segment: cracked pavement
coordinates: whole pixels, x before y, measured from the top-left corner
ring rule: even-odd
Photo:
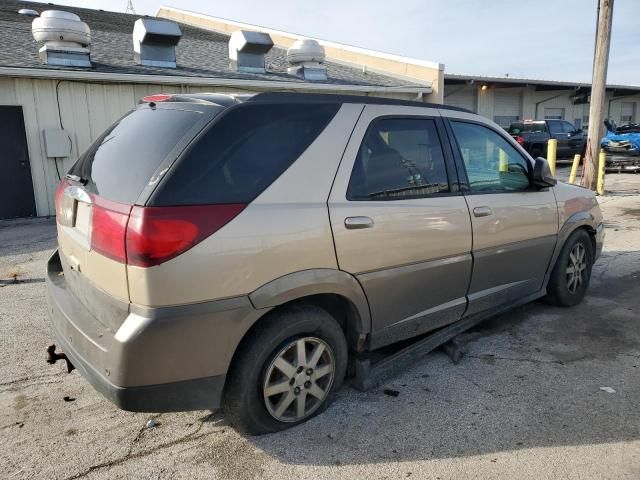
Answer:
[[[605,215],[607,234],[604,253],[594,268],[591,288],[585,301],[574,309],[560,309],[536,302],[501,315],[458,337],[466,354],[456,366],[439,350],[417,361],[414,367],[366,394],[345,386],[327,412],[299,427],[276,434],[255,438],[242,437],[226,424],[223,416],[204,411],[155,415],[119,411],[99,395],[75,372],[67,374],[63,362],[51,366],[44,362],[45,347],[52,343],[46,313],[44,265],[56,242],[52,219],[0,222],[0,343],[3,361],[0,367],[0,470],[2,478],[92,479],[109,478],[317,479],[474,478],[640,478],[640,175],[607,175],[607,194],[599,199]],[[384,387],[400,392],[396,398],[382,394]],[[615,394],[599,390],[605,386],[615,389]],[[152,428],[145,427],[150,418],[158,424]]]

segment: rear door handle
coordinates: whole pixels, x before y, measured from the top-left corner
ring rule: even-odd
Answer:
[[[483,206],[479,207],[475,207],[473,210],[473,213],[475,217],[483,217],[488,216],[492,214],[492,210],[489,207]]]
[[[345,218],[344,223],[346,229],[357,229],[372,228],[374,225],[374,221],[370,217],[364,216],[355,216],[353,217],[349,217]]]

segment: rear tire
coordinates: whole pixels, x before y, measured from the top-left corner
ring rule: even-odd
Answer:
[[[554,305],[566,307],[577,305],[584,297],[589,284],[594,257],[593,246],[590,236],[584,229],[579,229],[570,235],[558,257],[548,283],[546,301]]]
[[[243,343],[230,370],[223,402],[223,408],[229,422],[240,432],[255,435],[279,431],[302,423],[325,410],[333,399],[335,392],[340,388],[346,372],[348,351],[344,334],[339,324],[329,313],[319,307],[308,305],[295,305],[266,315]]]

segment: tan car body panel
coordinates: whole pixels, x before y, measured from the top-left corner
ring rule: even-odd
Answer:
[[[465,295],[471,271],[471,226],[468,210],[463,196],[459,194],[404,200],[349,201],[346,197],[350,177],[363,139],[372,121],[385,116],[430,117],[437,120],[440,116],[438,109],[367,104],[356,126],[338,171],[329,201],[330,215],[339,267],[357,277],[364,289],[370,304],[372,320],[372,345],[384,344],[416,335],[458,320],[466,307]],[[368,217],[374,222],[370,228],[350,229],[345,226],[347,217]]]
[[[57,223],[58,240],[59,250],[66,258],[68,264],[85,276],[87,280],[101,290],[121,301],[129,301],[127,278],[127,270],[125,265],[89,249],[85,238],[76,233],[72,227],[62,226]]]
[[[337,268],[336,260],[326,203],[335,173],[354,125],[362,110],[363,105],[345,104],[340,109],[330,124],[292,166],[287,170],[237,217],[213,235],[179,256],[161,265],[148,268],[129,266],[128,271],[130,298],[133,303],[148,306],[162,306],[195,303],[247,294],[276,278],[298,271],[319,268]]]

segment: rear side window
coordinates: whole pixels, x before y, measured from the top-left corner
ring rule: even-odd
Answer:
[[[158,168],[178,143],[203,117],[201,112],[190,110],[155,108],[143,107],[128,114],[106,130],[78,160],[69,172],[87,181],[87,189],[106,199],[133,205]]]
[[[449,186],[444,157],[434,120],[411,118],[387,118],[374,121],[365,135],[356,160],[347,193],[347,200],[392,200],[422,197],[438,193],[449,192]]]
[[[253,104],[249,102],[231,109],[213,123],[204,134],[199,137],[176,165],[156,192],[150,203],[154,205],[186,205],[248,203],[260,194],[298,158],[318,136],[337,112],[340,104]]]

